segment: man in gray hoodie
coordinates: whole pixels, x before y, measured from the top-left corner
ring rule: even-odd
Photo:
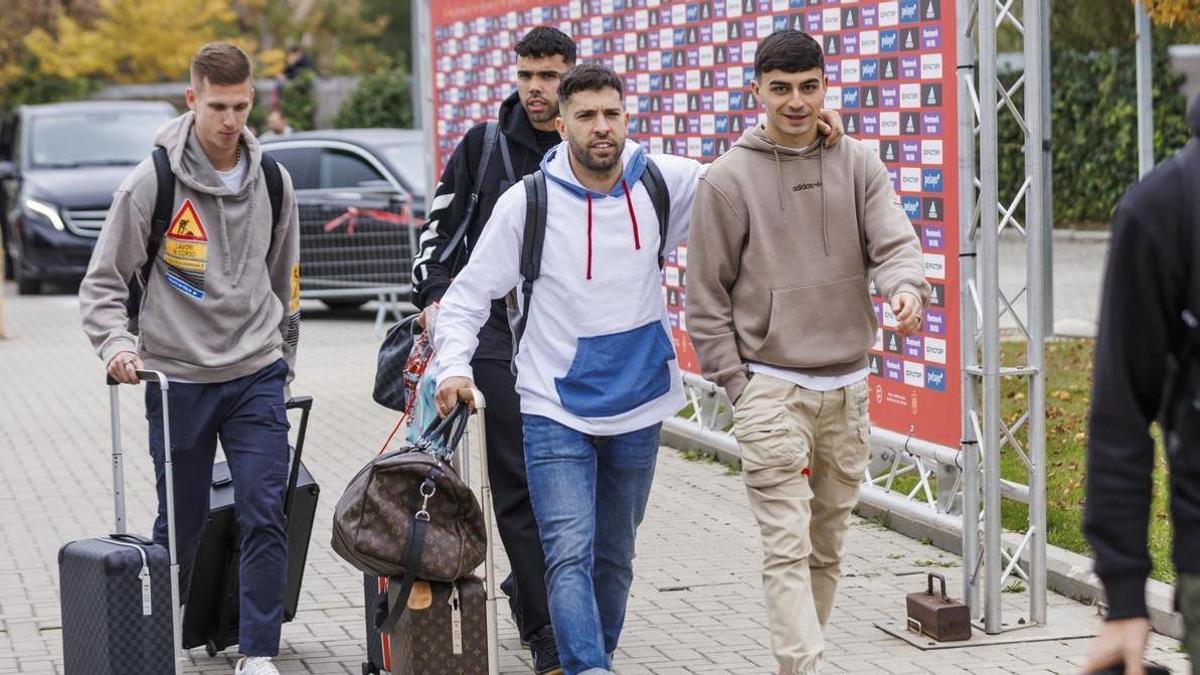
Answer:
[[[181,588],[185,588],[196,544],[207,515],[211,473],[218,437],[232,474],[241,540],[240,651],[245,655],[234,671],[244,675],[278,675],[270,660],[278,653],[286,567],[286,539],[283,509],[289,464],[285,391],[292,378],[299,331],[299,218],[290,177],[281,169],[282,194],[276,219],[262,165],[262,148],[245,126],[254,96],[251,63],[244,52],[231,44],[216,43],[203,46],[192,60],[187,100],[190,111],[160,129],[155,143],[165,149],[175,181],[171,218],[157,250],[147,250],[158,190],[153,160],[144,160],[118,188],[79,293],[83,328],[113,377],[121,383],[137,383],[136,369],[162,370],[173,384],[169,389]],[[159,504],[153,538],[166,545],[161,406],[158,384],[149,384],[145,393]],[[138,336],[130,333],[126,304],[132,279],[142,287]],[[145,279],[138,271],[154,256]]]
[[[766,113],[766,122],[746,131],[735,147],[712,164],[700,181],[693,210],[688,265],[686,321],[704,376],[724,387],[734,405],[734,423],[751,507],[760,527],[764,552],[763,578],[775,656],[784,675],[816,672],[821,662],[824,626],[829,619],[838,580],[845,532],[868,461],[867,354],[876,338],[875,313],[868,290],[868,274],[873,274],[903,336],[917,331],[930,288],[925,279],[922,253],[913,228],[899,204],[884,165],[869,147],[849,136],[833,148],[822,144],[816,124],[826,92],[822,51],[816,40],[801,31],[785,30],[766,37],[757,48],[752,92]]]

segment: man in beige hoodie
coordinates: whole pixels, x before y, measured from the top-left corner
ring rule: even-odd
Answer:
[[[901,335],[917,332],[930,288],[924,277],[922,252],[913,228],[901,208],[883,163],[868,146],[848,137],[831,149],[822,143],[815,123],[826,95],[822,49],[812,36],[788,29],[766,37],[757,48],[752,93],[764,109],[766,121],[747,131],[733,149],[713,163],[701,180],[693,210],[689,251],[686,322],[705,377],[723,386],[735,407],[734,422],[750,504],[760,527],[764,556],[763,578],[774,650],[783,675],[818,672],[823,652],[823,629],[830,615],[840,571],[844,535],[868,461],[867,353],[875,341],[877,324],[868,288],[870,274],[895,313]]]

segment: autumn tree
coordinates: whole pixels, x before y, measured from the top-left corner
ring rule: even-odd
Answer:
[[[1147,12],[1153,22],[1159,25],[1172,27],[1177,26],[1189,27],[1195,29],[1200,29],[1200,4],[1193,0],[1142,0]]]
[[[220,27],[236,18],[228,0],[99,0],[99,15],[89,22],[61,8],[57,9],[52,29],[35,28],[25,40],[25,44],[38,61],[41,72],[66,79],[93,77],[119,83],[160,81],[182,78],[187,71],[189,60],[200,46],[217,38]]]

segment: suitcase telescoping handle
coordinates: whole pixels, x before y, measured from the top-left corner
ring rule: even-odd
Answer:
[[[468,426],[473,422],[474,428],[468,430],[466,435],[468,445],[463,453],[456,453],[455,458],[461,457],[460,474],[470,482],[470,463],[472,446],[477,447],[481,478],[479,494],[487,539],[484,573],[485,584],[488,661],[489,675],[497,675],[499,661],[497,596],[496,592],[494,548],[492,538],[494,523],[492,492],[489,473],[485,418],[486,400],[481,391],[475,388],[472,392],[474,412],[468,419]]]
[[[178,675],[183,674],[182,629],[180,606],[179,567],[177,557],[175,519],[175,505],[169,407],[169,381],[163,372],[148,370],[136,370],[136,375],[140,381],[157,383],[160,389],[163,432],[164,464],[171,594],[173,643],[174,653],[174,672]],[[115,520],[116,535],[126,535],[125,492],[123,470],[123,450],[120,428],[119,384],[110,374],[105,377],[110,393]]]
[[[312,396],[296,396],[287,400],[286,405],[287,410],[301,409],[301,419],[294,451],[291,463],[285,495],[284,513],[286,518],[290,516],[290,511],[294,492],[298,479],[299,469],[303,452],[307,427],[313,401]]]

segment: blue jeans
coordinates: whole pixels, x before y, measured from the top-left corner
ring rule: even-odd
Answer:
[[[544,417],[524,414],[524,447],[530,494],[546,558],[546,578],[551,618],[562,666],[567,675],[609,673],[624,620],[627,601],[632,579],[636,529],[643,520],[656,464],[661,423],[621,435],[599,437],[583,434]]]

